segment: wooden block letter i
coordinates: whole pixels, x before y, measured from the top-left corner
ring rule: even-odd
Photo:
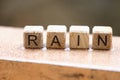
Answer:
[[[38,48],[42,48],[43,46],[43,26],[25,26],[24,31],[24,47],[27,48],[34,48],[32,49]]]
[[[113,32],[112,34],[112,28],[108,26],[95,26],[93,29],[93,35],[92,48],[95,49],[111,49],[112,45],[112,36]]]
[[[49,25],[47,28],[47,45],[46,43],[48,49],[49,48],[53,48],[60,49],[65,48],[66,36],[66,26],[62,25]]]
[[[71,26],[69,32],[70,33],[69,36],[70,34],[69,39],[70,43],[69,41],[70,47],[70,48],[75,49],[88,49],[89,47],[89,27],[87,26],[81,26],[77,25],[79,26],[75,25],[77,26]]]

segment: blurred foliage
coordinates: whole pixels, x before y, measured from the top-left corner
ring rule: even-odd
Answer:
[[[112,26],[114,31],[114,35],[120,35],[120,1],[118,0],[1,0],[0,3],[0,25],[11,26],[23,27],[26,25],[42,25],[46,27],[47,25],[52,24],[63,24],[69,27],[71,25],[87,25],[91,27],[91,28],[96,25],[105,25]]]

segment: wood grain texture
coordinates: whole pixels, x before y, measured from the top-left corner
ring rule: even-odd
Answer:
[[[89,27],[87,26],[81,26],[77,25],[79,26],[71,26],[69,32],[69,45],[71,46],[68,46],[72,49],[88,49],[89,47]]]
[[[93,42],[92,40],[93,44],[92,42],[92,48],[95,49],[102,49],[100,50],[107,49],[111,49],[112,47],[112,36],[113,32],[112,34],[112,28],[109,26],[95,26],[93,29]]]
[[[67,47],[65,50],[53,49],[46,49],[45,47],[41,49],[24,49],[23,44],[23,29],[21,28],[16,28],[8,27],[6,28],[1,26],[0,29],[0,43],[1,41],[0,48],[0,80],[62,80],[88,80],[119,80],[120,78],[120,45],[119,47],[120,41],[119,43],[120,38],[118,37],[113,37],[113,48],[110,50],[91,50],[93,49],[85,50],[69,50]]]
[[[65,25],[48,25],[47,30],[47,42],[46,46],[47,48],[56,49],[63,49],[67,46],[65,46],[66,38],[66,34],[67,30]]]
[[[23,34],[24,38],[24,47],[27,48],[32,48],[30,49],[34,48],[32,49],[36,48],[36,49],[44,47],[43,46],[43,26],[25,26],[24,29],[24,36]]]

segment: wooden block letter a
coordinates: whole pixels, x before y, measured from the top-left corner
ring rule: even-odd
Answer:
[[[49,25],[47,29],[47,45],[46,43],[48,49],[49,48],[55,48],[58,49],[56,48],[60,49],[61,48],[65,48],[66,34],[66,26],[62,25]]]

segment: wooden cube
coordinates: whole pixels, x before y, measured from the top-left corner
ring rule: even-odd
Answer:
[[[47,42],[46,47],[48,48],[52,48],[61,49],[66,47],[65,42],[66,44],[66,26],[62,25],[49,25],[47,28]]]
[[[69,40],[70,48],[75,49],[88,49],[89,47],[89,27],[87,26],[71,26],[69,31],[70,33]]]
[[[24,31],[24,47],[27,48],[34,48],[32,49],[37,48],[42,48],[43,46],[43,26],[25,26]]]
[[[95,26],[93,29],[93,35],[92,48],[95,49],[111,49],[112,45],[112,28],[108,26]]]

